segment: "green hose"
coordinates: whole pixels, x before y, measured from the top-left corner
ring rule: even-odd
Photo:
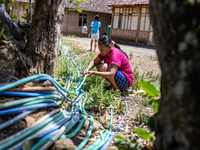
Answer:
[[[41,103],[52,103],[56,101],[52,99],[40,99],[42,100],[38,100],[26,103],[21,106],[25,106],[30,105]]]
[[[0,92],[4,91],[19,85],[23,84],[27,82],[29,82],[42,77],[46,77],[52,80],[60,89],[69,94],[72,94],[78,91],[84,82],[87,76],[88,75],[85,75],[83,80],[81,84],[79,86],[79,88],[78,88],[72,92],[66,90],[56,81],[50,76],[46,74],[35,74],[37,75],[33,75],[19,80],[3,86],[1,87],[0,88]]]
[[[5,85],[1,87],[0,88],[0,92],[4,91],[19,85],[23,84],[27,82],[29,82],[38,78],[43,77],[48,77],[52,78],[48,75],[44,74],[35,74],[37,75],[33,75],[19,80]]]
[[[63,114],[60,112],[59,113],[49,118],[37,126],[29,130],[20,136],[13,139],[12,139],[6,143],[5,143],[2,145],[0,145],[0,149],[6,149],[15,144],[24,139],[30,135],[37,132],[39,130],[45,127],[45,125],[50,124],[51,124],[57,120],[56,118],[57,118],[61,115]]]
[[[34,97],[26,98],[13,101],[2,104],[0,104],[0,111],[2,109],[6,109],[11,107],[15,107],[15,106],[19,105],[32,101],[43,99],[50,99],[48,98],[53,99],[61,99],[61,97],[57,95],[53,94],[49,95],[43,96]]]
[[[52,138],[52,136],[44,139],[43,139],[36,144],[30,149],[32,150],[37,150],[41,147]]]
[[[62,115],[57,118],[51,122],[50,121],[51,125],[43,127],[42,129],[30,135],[22,140],[20,140],[17,144],[12,146],[12,147],[9,148],[11,149],[16,149],[21,146],[27,141],[31,139],[35,138],[40,135],[44,133],[50,129],[56,126],[62,122],[64,119],[65,121],[65,116],[66,116],[62,111]]]
[[[70,138],[74,137],[79,131],[83,125],[87,118],[87,116],[84,116],[82,120],[78,126],[72,133],[65,135],[66,134],[61,135],[59,139],[63,139]]]
[[[101,141],[105,139],[107,135],[110,135],[110,131],[106,130],[105,129],[105,133],[100,137],[102,138],[99,139],[94,143],[85,149],[86,150],[97,150],[95,149],[101,142]]]
[[[75,150],[81,150],[87,143],[92,132],[93,126],[93,117],[92,116],[88,116],[90,117],[90,124],[87,134],[85,138],[78,146]]]
[[[65,130],[69,130],[68,131],[73,127],[74,123],[74,117],[73,117],[70,122],[67,122],[61,127],[56,135],[48,137],[44,139],[43,139],[36,144],[35,144],[31,150],[43,149],[44,147],[45,149],[48,148],[57,138],[58,140],[58,138],[64,131],[68,132]]]

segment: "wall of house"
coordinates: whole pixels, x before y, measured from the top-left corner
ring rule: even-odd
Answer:
[[[133,43],[136,39],[136,31],[130,30],[113,29],[112,30],[112,36],[111,36],[113,40],[120,42],[131,42]]]
[[[61,33],[62,33],[66,34],[67,32],[67,22],[68,18],[66,17],[68,17],[68,13],[67,9],[63,10],[65,11],[64,15],[63,20],[61,31]]]
[[[16,21],[20,21],[22,24],[22,22],[26,22],[26,20],[20,17],[25,16],[25,15],[29,10],[29,6],[27,9],[26,4],[25,2],[14,2],[16,3],[11,3],[11,5],[13,9],[13,10],[9,12],[9,14],[11,17],[15,15],[16,15],[18,20]],[[32,14],[33,12],[33,2],[32,4]]]
[[[71,11],[70,11],[66,9],[65,11],[65,15],[63,19],[62,29],[62,33],[67,34],[81,36],[82,32],[82,27],[77,25],[79,24],[79,12]],[[94,17],[97,13],[99,16],[100,20],[99,20],[101,23],[100,31],[100,35],[106,34],[107,30],[107,26],[111,24],[111,14],[99,13],[84,11],[80,14],[84,14],[88,16],[87,17],[86,25],[88,28],[89,33],[91,29],[91,27],[90,26],[92,21],[94,20]]]
[[[134,6],[114,7],[113,5],[112,12],[112,18],[111,37],[112,39],[118,42],[136,43],[140,43],[153,44],[153,30],[151,27],[150,20],[149,16],[148,5],[137,5],[139,6]]]

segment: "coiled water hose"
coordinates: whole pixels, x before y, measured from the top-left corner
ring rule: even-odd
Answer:
[[[70,60],[70,64],[76,67],[73,71],[74,75],[67,75],[65,86],[63,87],[55,80],[50,76],[46,74],[39,74],[31,76],[21,79],[17,81],[0,87],[0,95],[11,96],[27,97],[29,98],[24,98],[10,102],[5,103],[0,105],[0,115],[6,115],[12,113],[19,112],[23,112],[12,119],[4,123],[0,124],[0,130],[5,129],[6,127],[11,125],[15,122],[23,118],[34,111],[39,108],[54,106],[58,106],[61,107],[62,101],[63,98],[72,103],[72,107],[70,112],[62,109],[56,109],[44,116],[29,127],[26,128],[0,141],[0,149],[7,149],[20,150],[23,144],[28,141],[34,138],[40,138],[39,142],[34,145],[30,150],[44,149],[48,149],[56,140],[60,139],[71,138],[75,136],[79,131],[82,127],[86,119],[90,118],[90,123],[88,131],[86,136],[84,140],[77,146],[76,150],[82,150],[87,143],[92,132],[93,126],[93,117],[87,114],[84,107],[85,103],[87,99],[87,94],[83,90],[82,86],[87,76],[88,75],[82,76],[82,71],[76,63],[73,58],[77,59],[77,57],[69,54],[65,49],[63,49],[68,56]],[[110,121],[109,130],[105,130],[104,134],[100,133],[100,137],[101,138],[85,149],[88,150],[96,150],[101,148],[102,150],[107,149],[113,139],[116,132],[118,132],[120,127],[123,120],[126,115],[128,107],[127,106],[126,100],[124,100],[126,107],[126,112],[121,121],[116,131],[112,131],[112,121],[113,111],[111,106],[111,117]],[[49,80],[53,84],[57,91],[5,91],[25,83],[33,81],[42,81],[45,80]],[[74,78],[76,74],[78,76],[77,87],[73,87],[75,91],[68,91],[70,84]],[[81,121],[74,131],[69,134],[67,134],[72,127],[77,124],[77,123],[80,118],[80,114],[84,115]],[[75,93],[77,97],[73,100],[68,97],[67,94],[73,94]]]

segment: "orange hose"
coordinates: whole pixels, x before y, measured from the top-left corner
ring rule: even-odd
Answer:
[[[25,87],[13,88],[6,90],[9,91],[54,91],[57,89],[55,87],[51,86],[47,87]]]

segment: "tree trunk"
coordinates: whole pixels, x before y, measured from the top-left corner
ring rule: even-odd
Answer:
[[[184,0],[180,1],[176,0],[150,0],[150,16],[154,32],[155,46],[157,52],[162,73],[161,80],[161,98],[158,116],[157,116],[155,124],[156,130],[156,134],[155,149],[160,150],[167,150],[182,149],[186,150],[193,149],[199,149],[200,147],[199,143],[200,131],[200,97],[199,93],[200,77],[200,41],[199,43],[200,35],[200,2],[196,0]]]
[[[55,74],[57,58],[58,51],[59,45],[59,40],[61,31],[61,27],[64,14],[64,8],[65,0],[36,0],[34,7],[34,11],[32,23],[28,41],[26,49],[26,54],[29,59],[30,63],[29,70],[30,74],[34,74],[45,73],[49,75],[54,76]],[[27,73],[26,69],[23,69],[24,73],[28,74]]]

